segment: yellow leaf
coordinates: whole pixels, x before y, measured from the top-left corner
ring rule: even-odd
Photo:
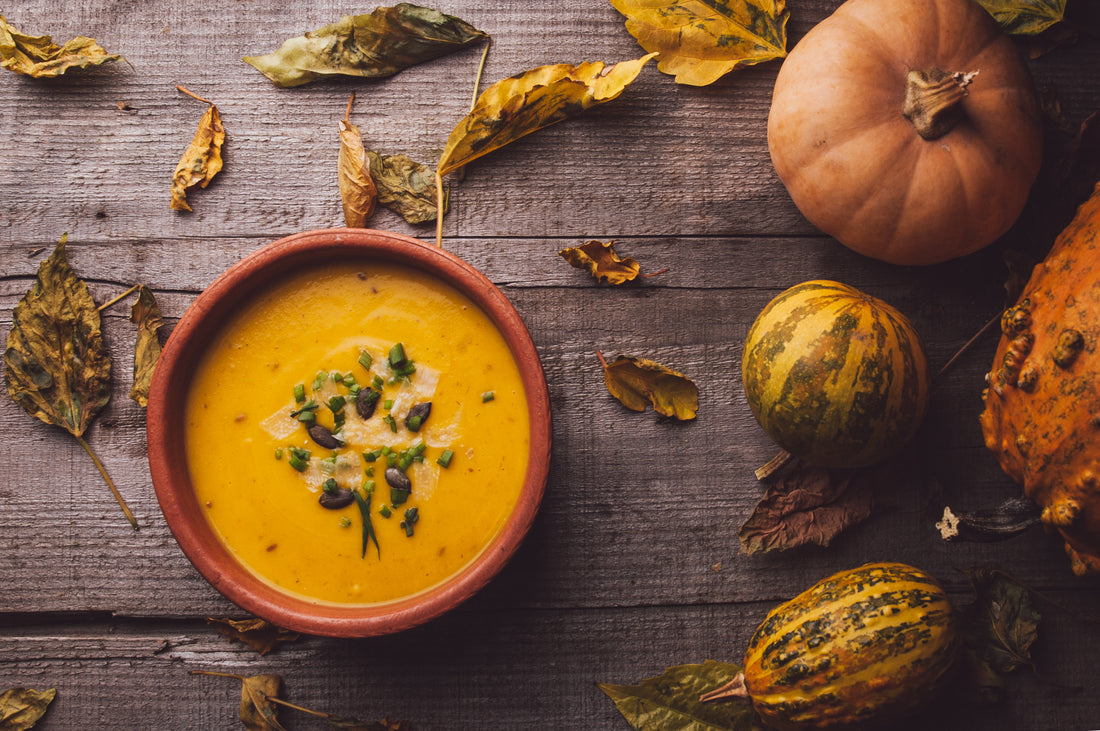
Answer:
[[[627,18],[626,29],[647,52],[660,52],[658,70],[674,76],[677,83],[698,86],[708,85],[738,67],[760,63],[786,56],[786,23],[789,16],[784,0],[610,0],[612,5]]]
[[[84,68],[122,59],[120,55],[109,54],[91,38],[79,36],[68,41],[62,47],[54,44],[50,36],[31,36],[20,32],[12,26],[0,14],[0,67],[36,78],[53,78],[61,75],[71,68]]]
[[[615,99],[635,79],[646,63],[657,54],[651,53],[639,59],[623,62],[607,67],[601,62],[588,62],[577,65],[557,64],[539,67],[497,82],[482,93],[470,113],[452,131],[438,165],[439,174],[444,175],[523,136],[576,115],[597,104]]]
[[[223,167],[221,152],[226,136],[217,107],[211,103],[206,102],[210,104],[200,121],[194,137],[177,166],[173,176],[170,209],[192,211],[186,200],[186,192],[196,186],[204,188]],[[181,89],[186,94],[193,95]]]
[[[611,364],[605,361],[602,354],[597,354],[605,370],[605,384],[610,393],[630,410],[643,411],[650,403],[658,414],[682,420],[694,419],[698,408],[698,390],[694,383],[684,375],[651,360],[619,355]]]
[[[138,333],[135,350],[132,387],[129,396],[141,406],[146,408],[153,375],[162,349],[158,333],[164,323],[159,307],[151,290],[143,285],[139,285],[139,294],[131,309],[130,321],[138,327]]]
[[[338,160],[338,178],[345,223],[348,228],[363,228],[374,212],[378,197],[378,192],[372,177],[359,130],[346,118],[338,122],[341,145]],[[347,107],[350,113],[351,101]]]
[[[613,248],[614,241],[602,242],[593,239],[579,247],[573,247],[562,250],[558,254],[575,267],[584,269],[599,281],[603,280],[614,286],[633,280],[639,275],[640,264],[633,258],[620,258]]]

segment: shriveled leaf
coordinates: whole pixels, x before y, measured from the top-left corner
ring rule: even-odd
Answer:
[[[67,235],[62,237],[54,252],[39,267],[35,284],[16,306],[4,356],[9,394],[27,413],[47,423],[62,427],[77,437],[81,437],[96,414],[107,404],[110,397],[110,359],[103,339],[100,314],[84,282],[77,277],[67,261],[65,250]]]
[[[677,83],[698,86],[709,85],[736,68],[786,57],[786,24],[789,16],[784,0],[611,0],[611,4],[627,18],[626,29],[647,52],[660,52],[658,70],[674,76]]]
[[[606,281],[610,284],[617,285],[634,280],[640,272],[640,264],[633,258],[620,258],[613,248],[614,241],[602,242],[594,240],[577,247],[566,248],[560,251],[559,255],[575,267],[586,271],[599,281]]]
[[[366,154],[369,161],[370,173],[377,187],[379,203],[398,214],[409,224],[420,224],[437,220],[437,186],[434,171],[429,167],[414,161],[404,154],[383,155],[367,149]],[[444,213],[447,209],[449,196],[444,190]]]
[[[129,396],[143,407],[147,406],[150,387],[153,376],[162,348],[159,337],[159,331],[164,322],[152,291],[141,284],[138,296],[131,309],[130,320],[136,325],[138,330],[135,348],[133,383]]]
[[[27,731],[33,728],[46,712],[49,705],[56,696],[56,689],[50,689],[42,691],[26,688],[13,688],[0,693],[0,731]]]
[[[977,0],[993,17],[1005,32],[1016,35],[1038,35],[1064,19],[1066,0]]]
[[[223,163],[221,149],[225,141],[226,135],[217,107],[211,103],[200,121],[193,139],[181,158],[174,172],[171,191],[171,210],[192,210],[186,199],[187,192],[197,186],[204,189],[222,168]]]
[[[294,87],[332,75],[377,78],[390,76],[410,66],[437,58],[488,37],[485,33],[458,18],[427,8],[405,3],[391,7],[378,7],[370,14],[342,17],[339,21],[284,42],[279,50],[267,55],[243,59],[280,87]]]
[[[800,465],[768,486],[765,494],[739,532],[742,551],[747,554],[789,549],[809,544],[826,546],[844,529],[863,521],[870,515],[873,505],[870,483],[855,476],[851,470],[840,470]]]
[[[242,694],[239,713],[242,722],[248,731],[286,731],[277,718],[276,705],[269,699],[280,695],[282,681],[281,676],[274,674],[262,674],[257,676],[241,677],[242,685]]]
[[[471,111],[455,128],[450,135],[438,165],[439,175],[445,175],[488,153],[533,132],[576,115],[598,104],[617,98],[656,54],[652,53],[636,60],[626,61],[607,67],[601,62],[588,62],[577,65],[561,64],[542,66],[497,82],[482,92]]]
[[[733,664],[707,660],[700,664],[691,664],[669,667],[662,675],[644,680],[636,685],[618,685],[599,683],[598,687],[610,697],[621,714],[634,729],[660,729],[664,731],[760,731],[764,730],[749,702],[738,700],[710,703],[701,702],[699,698],[706,693],[729,683],[741,672],[741,668]]]
[[[635,411],[644,411],[650,403],[657,413],[680,420],[694,419],[698,408],[698,390],[695,384],[684,375],[651,360],[620,355],[610,363],[606,363],[601,354],[600,359],[605,371],[605,384],[610,393],[626,407]]]
[[[1035,607],[1030,592],[1002,572],[991,569],[972,569],[967,572],[976,595],[976,601],[967,609],[964,633],[967,645],[971,647],[976,657],[985,663],[996,673],[1004,675],[1031,663],[1030,647],[1037,637],[1041,615]]]
[[[347,120],[338,120],[341,145],[338,160],[338,175],[345,225],[350,228],[362,228],[373,214],[378,198],[378,192],[369,170],[364,148],[359,130]]]
[[[206,621],[231,642],[238,641],[245,644],[262,656],[274,650],[279,644],[298,640],[300,636],[298,633],[279,627],[263,619],[255,618],[236,620],[225,618],[208,618]]]
[[[61,75],[70,69],[82,69],[122,59],[120,55],[110,54],[93,39],[81,36],[69,40],[62,46],[55,45],[49,35],[33,36],[22,33],[12,26],[0,14],[0,67],[36,78],[53,78]]]

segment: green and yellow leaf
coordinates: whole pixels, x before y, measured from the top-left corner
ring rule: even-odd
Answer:
[[[1017,35],[1037,35],[1045,31],[1063,20],[1067,0],[977,0],[989,12],[1006,33]]]
[[[440,176],[452,172],[472,161],[535,131],[577,115],[593,106],[617,98],[656,54],[652,53],[635,60],[622,62],[609,67],[601,62],[588,62],[578,65],[558,64],[539,67],[497,82],[482,92],[471,111],[455,128],[450,135],[438,165]]]
[[[33,728],[46,712],[49,705],[56,696],[56,689],[50,689],[42,691],[26,688],[13,688],[0,693],[0,731],[28,731]]]
[[[387,77],[413,65],[440,57],[488,37],[485,33],[458,18],[427,8],[405,3],[391,7],[379,7],[369,14],[342,17],[339,21],[284,42],[279,50],[267,55],[242,59],[261,72],[279,87],[294,87],[333,75],[374,78]]]
[[[55,45],[49,35],[33,36],[22,33],[12,26],[0,14],[0,66],[14,72],[36,78],[53,78],[61,75],[70,69],[81,69],[123,59],[120,55],[110,54],[93,39],[81,36],[69,40],[62,46]]]
[[[677,83],[698,86],[708,85],[737,68],[786,57],[786,24],[789,16],[784,0],[611,0],[611,4],[627,18],[626,28],[646,51],[661,53],[657,68],[662,72],[674,76]]]
[[[605,384],[609,392],[627,408],[636,411],[644,411],[650,404],[658,414],[680,420],[694,419],[698,408],[698,390],[695,384],[684,375],[651,360],[620,355],[609,364],[598,352],[599,359],[604,369]]]
[[[378,191],[378,202],[398,214],[409,224],[421,224],[437,219],[437,193],[438,189],[434,172],[430,167],[412,160],[404,154],[383,155],[367,149],[366,153],[370,166],[370,172]],[[449,196],[444,190],[443,211],[447,210]]]
[[[159,307],[151,290],[140,284],[138,297],[131,308],[130,320],[137,326],[138,333],[135,348],[133,383],[129,396],[141,406],[146,408],[153,375],[162,349],[159,337],[159,331],[164,323]]]
[[[614,286],[636,279],[640,271],[640,264],[633,258],[620,258],[613,248],[614,241],[602,242],[594,240],[577,247],[571,247],[559,251],[559,255],[576,268],[583,269],[599,281],[605,281]]]
[[[226,138],[225,132],[217,107],[208,101],[209,106],[199,123],[195,135],[180,160],[173,175],[170,209],[192,211],[186,200],[187,192],[196,187],[205,188],[222,168],[223,164],[221,150]],[[202,101],[206,101],[181,88],[182,92]]]

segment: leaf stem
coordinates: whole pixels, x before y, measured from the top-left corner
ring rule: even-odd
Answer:
[[[268,696],[268,700],[272,702],[292,709],[323,718],[329,718],[330,714],[306,708],[273,696]]]
[[[438,248],[442,248],[442,240],[443,210],[444,206],[442,184],[442,178],[437,168],[435,179],[437,190],[437,209],[436,232],[436,244]]]
[[[475,78],[473,97],[471,103],[471,113],[476,106],[477,100],[479,96],[479,89],[492,39],[488,37],[485,46],[478,68]]]
[[[608,366],[604,356],[601,351],[597,350],[596,355],[602,367],[606,370]]]
[[[794,456],[786,450],[782,450],[765,464],[758,468],[754,472],[755,476],[758,481],[763,481],[772,476],[788,463]]]
[[[937,378],[942,376],[955,362],[963,354],[983,335],[995,324],[999,322],[1002,315],[999,313],[989,321],[973,336],[952,356],[936,375]]]
[[[178,91],[195,99],[213,106],[213,102],[206,99],[197,95],[189,90],[179,85],[176,86]]]
[[[86,441],[85,441],[82,436],[74,436],[77,441],[89,455],[93,462],[100,472],[134,530],[138,530],[139,526],[135,517],[128,507],[114,483],[106,471],[105,467]]]
[[[345,123],[350,123],[350,113],[353,103],[355,99],[355,94],[353,91],[350,96],[345,115],[344,119]]]
[[[143,285],[138,284],[132,286],[127,290],[101,305],[96,310],[101,312],[117,303],[138,289]]]
[[[642,278],[647,278],[657,276],[666,273],[671,270],[669,266],[660,270],[650,273],[641,275]]]

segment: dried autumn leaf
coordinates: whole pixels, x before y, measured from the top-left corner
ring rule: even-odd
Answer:
[[[284,42],[279,50],[267,55],[243,59],[280,87],[295,87],[331,75],[377,78],[390,76],[410,66],[437,58],[488,37],[485,33],[458,18],[427,8],[405,3],[391,7],[378,7],[370,14],[342,17],[339,21]]]
[[[694,383],[684,375],[651,360],[620,355],[610,364],[598,353],[599,358],[604,368],[605,384],[610,393],[626,407],[635,411],[643,411],[650,403],[657,413],[680,420],[694,419],[698,408],[698,390]]]
[[[1066,0],[977,0],[989,12],[1006,33],[1017,35],[1038,35],[1064,19]]]
[[[1041,616],[1035,607],[1029,591],[1000,571],[993,569],[972,569],[967,572],[976,594],[976,600],[967,610],[964,632],[967,643],[978,657],[998,674],[1004,675],[1031,663],[1029,648],[1037,637]]]
[[[712,83],[736,68],[786,57],[786,23],[789,16],[784,0],[611,0],[611,4],[627,18],[626,29],[646,51],[660,53],[658,68],[661,72],[675,76],[675,81],[684,85],[704,86]]]
[[[225,618],[208,618],[206,621],[231,642],[238,641],[245,644],[262,656],[267,654],[277,647],[280,643],[295,641],[301,637],[298,633],[279,627],[263,619],[253,618],[242,620],[236,620]]]
[[[768,486],[765,494],[739,532],[742,551],[747,554],[789,549],[810,544],[826,546],[844,529],[863,521],[872,513],[873,499],[869,481],[856,478],[852,471],[800,465]]]
[[[437,219],[437,186],[434,172],[431,168],[412,160],[404,154],[383,155],[367,149],[366,154],[370,164],[370,173],[376,185],[379,203],[398,214],[409,224],[421,224]],[[448,195],[444,192],[443,211],[447,211]]]
[[[70,69],[81,69],[123,59],[120,55],[110,54],[93,39],[81,36],[69,40],[62,47],[54,44],[50,36],[31,36],[20,32],[12,26],[0,14],[0,67],[36,78],[53,78],[63,74]]]
[[[13,688],[0,693],[0,731],[27,731],[35,726],[45,713],[49,705],[56,696],[56,689],[50,689],[42,691],[26,688]]]
[[[248,731],[286,731],[277,718],[276,702],[281,691],[282,679],[278,674],[264,674],[249,676],[213,671],[190,671],[194,675],[203,675],[238,679],[243,684],[239,712],[240,720]]]
[[[192,211],[186,200],[187,191],[197,186],[204,189],[222,168],[223,163],[221,152],[226,136],[218,110],[214,104],[206,102],[210,105],[199,122],[195,135],[179,162],[174,172],[171,191],[170,209]],[[185,90],[181,89],[184,93],[194,96]]]
[[[338,178],[345,224],[349,228],[362,228],[373,214],[378,198],[378,192],[369,169],[360,132],[349,120],[347,114],[344,119],[338,121],[340,140],[341,144],[338,159]],[[349,102],[348,113],[350,114],[351,102]]]
[[[577,65],[561,64],[542,66],[497,82],[483,92],[468,115],[457,125],[450,135],[438,165],[439,175],[445,175],[488,153],[533,132],[574,116],[598,104],[617,98],[656,54],[651,53],[639,59],[622,62],[606,68],[602,62],[588,62]]]
[[[96,415],[109,401],[111,362],[103,338],[100,315],[84,281],[77,277],[67,261],[65,250],[68,235],[63,235],[53,253],[39,266],[35,284],[15,307],[4,356],[9,396],[29,414],[48,424],[59,426],[72,434],[95,463],[134,529],[138,524],[100,461],[82,436]]]
[[[559,251],[559,255],[576,268],[583,269],[599,281],[606,281],[610,284],[617,285],[634,280],[640,272],[640,264],[633,258],[620,258],[613,248],[614,241],[602,242],[594,240],[577,247],[571,247]]]
[[[647,679],[636,685],[617,685],[598,683],[598,687],[611,698],[616,707],[633,729],[692,729],[696,731],[764,731],[750,703],[743,702],[703,703],[699,699],[704,693],[728,684],[740,673],[741,668],[733,664],[707,660],[701,664],[690,664],[670,667],[662,675]]]
[[[138,289],[138,297],[131,308],[130,320],[137,326],[138,331],[135,349],[133,383],[129,396],[141,406],[146,408],[152,379],[162,348],[159,337],[159,331],[164,322],[152,291],[142,285]]]

